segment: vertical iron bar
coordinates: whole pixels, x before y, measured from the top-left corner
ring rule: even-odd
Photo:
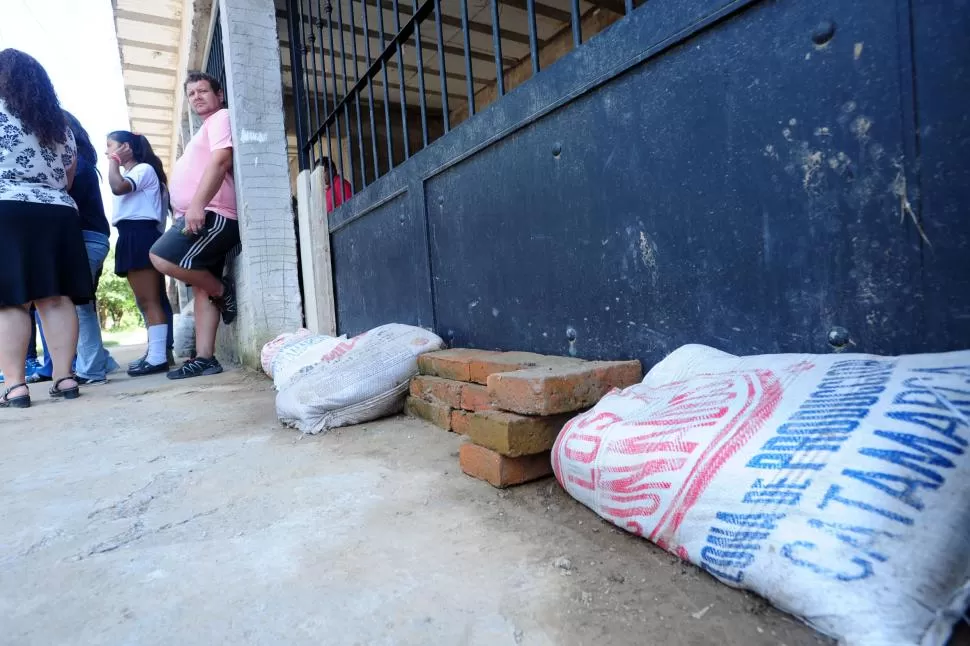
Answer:
[[[369,100],[369,118],[374,169],[374,181],[380,176],[377,137],[374,110],[374,98],[373,77],[368,76],[367,81]],[[367,0],[361,0],[363,18],[362,25],[365,36],[365,52],[366,70],[370,70],[372,63],[370,51],[370,36],[368,15]],[[380,11],[380,4],[383,0],[376,0],[376,7]]]
[[[313,131],[316,132],[322,123],[319,106],[319,81],[317,72],[315,46],[316,38],[313,29],[313,9],[312,2],[308,4],[309,14],[309,42],[307,46],[310,53],[313,75],[315,123]],[[314,153],[310,164],[315,164],[317,160]],[[316,147],[316,143],[313,143],[313,151]],[[324,118],[327,118],[325,113]]]
[[[342,0],[336,0],[337,4],[337,19],[340,26],[340,39],[344,92],[344,100],[343,105],[345,128],[345,133],[347,138],[349,162],[347,168],[341,168],[342,178],[346,180],[348,175],[351,188],[351,194],[356,194],[352,138],[350,124],[349,102],[345,100],[350,94],[350,89],[347,72],[347,62],[344,24],[342,20]],[[352,32],[352,38],[356,39],[356,34]],[[335,198],[336,196],[336,189],[341,187],[335,187]]]
[[[446,134],[450,131],[450,122],[447,81],[446,71],[442,25],[442,9],[440,0],[434,0],[436,30],[437,46],[439,65],[439,73],[442,96],[443,124],[443,129]]]
[[[634,9],[634,4],[633,0],[625,0],[625,15],[630,15]]]
[[[470,53],[471,53],[470,39],[468,23],[468,8],[467,4],[468,0],[461,0],[461,18],[463,38],[464,57],[467,91],[468,113],[469,117],[473,116],[475,112],[474,79]]]
[[[358,149],[360,154],[361,188],[366,187],[366,161],[363,140],[363,135],[360,102],[360,94],[355,88],[354,93],[354,97],[357,126]],[[354,88],[359,81],[359,62],[357,56],[358,56],[355,14],[353,5],[355,0],[348,0],[351,25],[352,57],[353,67],[355,74],[355,81]],[[368,37],[365,29],[364,33],[365,39]]]
[[[394,168],[393,151],[393,144],[391,126],[388,73],[386,61],[382,61],[383,94],[385,118],[386,139],[388,159],[388,171]],[[380,42],[380,52],[383,52],[386,46],[384,27],[384,11],[383,0],[377,0],[378,31]]]
[[[582,42],[580,18],[580,5],[579,0],[571,0],[571,20],[574,48],[578,48]]]
[[[533,76],[537,75],[540,70],[537,30],[535,7],[535,0],[527,0],[526,4],[527,6],[528,31],[530,47],[530,53],[532,65],[532,72]]]
[[[329,40],[331,79],[333,90],[333,102],[334,108],[333,113],[334,121],[337,137],[337,152],[339,167],[343,169],[343,149],[340,140],[340,127],[339,112],[337,109],[339,102],[338,95],[335,58],[332,16],[332,5],[330,0],[327,0],[326,8],[327,16],[327,25],[329,33]],[[333,193],[336,197],[336,188],[334,188],[334,182],[336,178],[333,178],[332,167],[328,167],[326,170],[330,179],[330,185],[333,189]],[[333,159],[331,156],[330,160],[332,164]]]
[[[326,123],[325,133],[327,140],[326,147],[328,161],[332,162],[332,143],[330,137],[330,131],[329,122],[330,112],[328,104],[328,83],[322,55],[324,50],[323,45],[323,32],[324,22],[322,17],[323,13],[320,0],[317,0],[318,17],[315,25],[319,33],[319,39],[321,43],[321,75],[323,79],[323,100]],[[323,143],[321,140],[320,146],[321,158],[323,151]],[[329,167],[324,172],[330,173]],[[315,27],[311,22],[311,28]],[[332,84],[336,82],[331,80]]]
[[[496,85],[499,97],[504,96],[505,91],[503,61],[502,54],[498,0],[491,0],[491,10],[494,54],[496,70]],[[579,0],[573,0],[575,3]]]
[[[407,108],[404,69],[403,48],[403,44],[399,43],[396,45],[397,51],[397,58],[399,77],[399,85],[401,105],[404,149],[404,159],[407,160],[410,156],[410,147],[407,117]],[[399,0],[392,0],[394,16],[394,26],[396,34],[400,32]]]
[[[306,81],[305,66],[302,58],[303,54],[302,37],[300,36],[303,18],[300,0],[287,0],[287,5],[291,66],[291,73],[294,96],[294,112],[296,117],[297,147],[299,166],[302,171],[308,169],[307,157],[305,147],[308,127],[304,122],[303,105],[305,100],[306,88],[300,81],[300,76],[304,76],[303,83]]]
[[[427,110],[425,92],[425,85],[423,61],[423,51],[421,39],[420,24],[420,20],[414,20],[414,26],[416,57],[417,66],[420,115],[421,115],[422,139],[423,147],[427,147],[428,143]],[[418,0],[413,0],[413,10],[416,15],[418,11]]]

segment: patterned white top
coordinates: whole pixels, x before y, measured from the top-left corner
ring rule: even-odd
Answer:
[[[42,146],[35,134],[26,132],[21,121],[9,112],[5,102],[0,98],[0,200],[64,205],[77,208],[75,203],[68,193],[66,169],[74,162],[77,152],[75,140],[71,128],[66,128],[67,140],[65,144],[57,144],[52,148]]]

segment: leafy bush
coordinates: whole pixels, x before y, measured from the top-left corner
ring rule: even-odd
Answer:
[[[142,319],[129,284],[127,280],[116,275],[113,270],[114,266],[114,251],[112,248],[104,264],[105,269],[102,274],[97,291],[97,307],[99,319],[102,329],[125,329],[142,325]]]

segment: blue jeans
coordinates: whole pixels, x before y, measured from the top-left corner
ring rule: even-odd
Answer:
[[[93,302],[76,307],[79,323],[77,354],[74,364],[74,372],[80,377],[93,380],[101,380],[119,367],[117,363],[103,345],[99,320],[96,308],[97,303]],[[105,259],[110,249],[108,236],[92,231],[83,231],[92,280],[96,289]],[[52,377],[53,367],[40,321],[38,316],[37,323],[44,349],[44,360],[37,374]]]

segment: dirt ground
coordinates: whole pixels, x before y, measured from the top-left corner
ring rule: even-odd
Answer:
[[[271,382],[259,375],[238,370],[218,376],[175,383],[159,377],[117,377],[108,385],[88,388],[77,402],[53,402],[36,386],[33,409],[0,413],[0,642],[8,644],[520,644],[807,645],[830,642],[756,597],[729,588],[643,540],[617,530],[568,497],[552,478],[503,492],[461,474],[457,464],[458,437],[417,421],[400,417],[317,436],[303,436],[276,423]],[[114,353],[122,360],[133,359],[137,349]]]

